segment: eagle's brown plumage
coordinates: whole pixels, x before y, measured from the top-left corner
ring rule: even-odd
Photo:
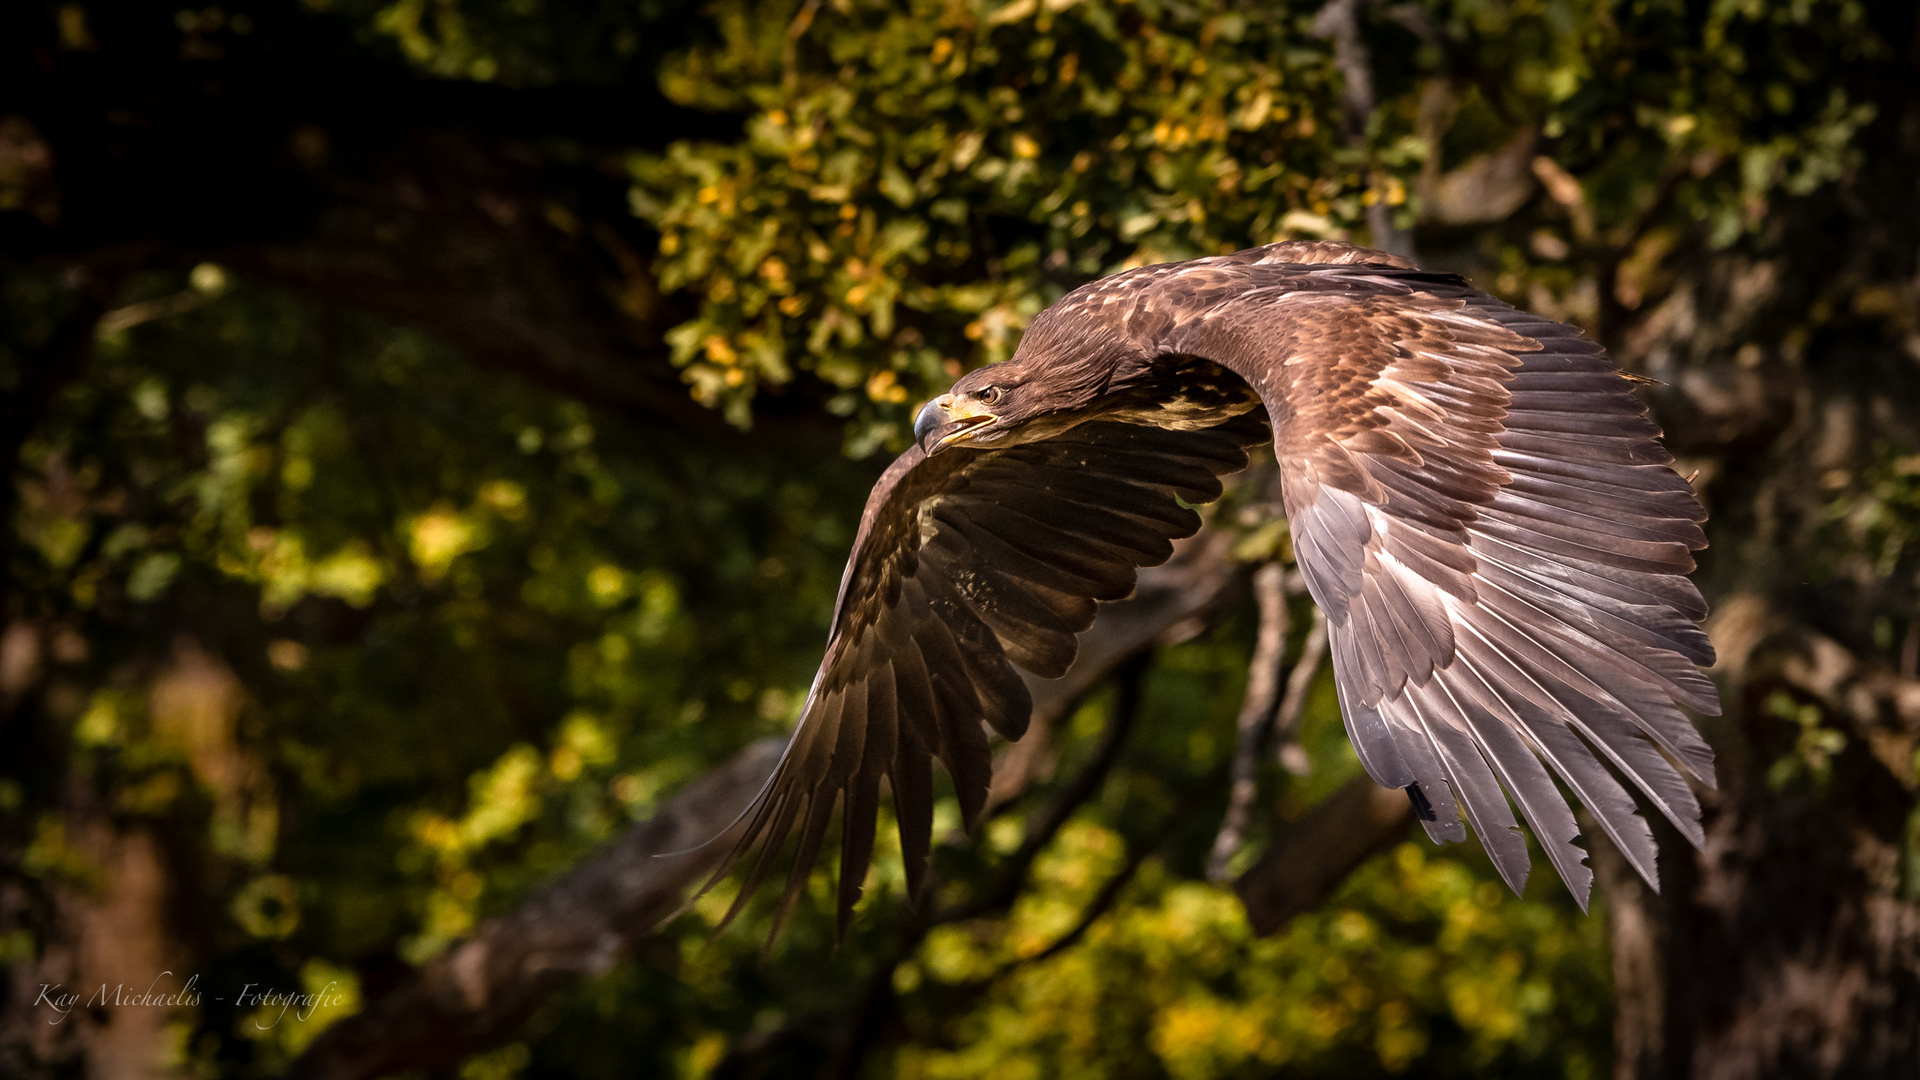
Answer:
[[[842,585],[826,656],[785,757],[753,808],[728,865],[760,844],[735,910],[761,881],[783,839],[798,827],[800,843],[782,909],[795,898],[841,805],[840,909],[843,927],[870,862],[882,778],[891,786],[911,890],[918,892],[931,840],[931,756],[946,763],[970,827],[983,806],[991,766],[982,721],[1010,739],[1024,732],[1031,703],[1014,665],[1048,678],[1064,673],[1099,601],[1127,596],[1139,567],[1160,564],[1201,522],[1185,505],[1210,501],[1255,445],[1273,440],[1298,564],[1329,621],[1335,677],[1348,730],[1367,772],[1382,785],[1407,788],[1435,840],[1464,840],[1463,810],[1510,886],[1522,888],[1529,864],[1510,798],[1583,906],[1592,881],[1558,775],[1647,881],[1657,886],[1654,841],[1622,777],[1700,844],[1700,808],[1669,756],[1700,781],[1713,784],[1712,754],[1679,707],[1717,714],[1702,599],[1688,579],[1704,516],[1622,376],[1578,330],[1516,310],[1449,275],[1427,273],[1398,258],[1345,245],[1292,243],[1122,273],[1078,289],[1035,319],[1009,363],[971,373],[921,414],[918,443],[892,465],[871,494]]]

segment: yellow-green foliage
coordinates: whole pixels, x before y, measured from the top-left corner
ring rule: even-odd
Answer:
[[[1786,5],[1719,3],[1694,23],[1677,3],[1436,4],[1419,19],[1433,39],[1414,49],[1389,35],[1377,81],[1388,90],[1359,150],[1341,134],[1337,76],[1310,27],[1319,4],[1192,5],[1139,1],[782,5],[724,0],[710,8],[718,41],[672,57],[660,81],[674,100],[744,113],[744,137],[735,143],[680,143],[664,154],[634,156],[634,211],[660,229],[660,284],[698,301],[698,314],[669,335],[696,398],[747,424],[753,395],[810,370],[841,390],[834,409],[861,420],[850,433],[856,453],[900,435],[904,409],[970,366],[1007,358],[1025,322],[1069,286],[1124,267],[1211,254],[1279,239],[1350,237],[1370,204],[1384,200],[1401,226],[1414,223],[1419,180],[1527,135],[1577,172],[1546,170],[1548,241],[1510,238],[1510,267],[1597,243],[1637,245],[1626,288],[1637,296],[1690,219],[1706,218],[1719,245],[1757,227],[1774,192],[1800,194],[1840,174],[1851,136],[1873,113],[1837,88],[1808,85],[1810,49],[1872,56],[1877,43],[1848,32],[1863,16],[1852,0]],[[1448,67],[1434,43],[1447,38],[1496,76],[1495,86],[1408,76]],[[1502,291],[1528,292],[1520,273],[1500,277]]]
[[[712,9],[721,42],[678,56],[661,78],[674,99],[749,112],[739,144],[688,144],[635,160],[635,211],[660,228],[661,285],[697,295],[701,312],[670,338],[699,401],[722,403],[743,423],[754,391],[788,381],[799,366],[844,389],[838,409],[891,418],[968,366],[1007,358],[1026,322],[1067,286],[1115,267],[1233,250],[1252,239],[1337,231],[1374,192],[1342,151],[1323,57],[1301,49],[1304,13],[1281,6],[1235,11],[1111,3],[974,5],[926,0],[906,5],[808,9],[808,15],[733,1]],[[1396,179],[1383,197],[1404,203],[1407,188]]]
[[[1597,921],[1570,919],[1555,904],[1519,900],[1460,863],[1409,842],[1355,876],[1323,910],[1302,918],[1277,937],[1256,940],[1232,894],[1151,867],[1128,892],[1119,912],[1090,930],[1084,944],[1051,960],[1018,966],[1068,929],[1124,851],[1123,839],[1095,825],[1069,827],[1036,874],[1038,886],[1002,925],[943,927],[895,979],[910,986],[931,975],[952,982],[1001,974],[986,1002],[941,1024],[942,1046],[903,1051],[898,1075],[929,1078],[1139,1075],[1144,1060],[1176,1078],[1263,1074],[1282,1067],[1315,1074],[1338,1062],[1357,1071],[1401,1073],[1429,1055],[1436,1025],[1458,1029],[1457,1063],[1475,1070],[1534,1058],[1548,1076],[1589,1077],[1599,1072],[1594,1048],[1564,1041],[1570,1029],[1598,1018],[1602,980],[1594,967],[1602,933]]]

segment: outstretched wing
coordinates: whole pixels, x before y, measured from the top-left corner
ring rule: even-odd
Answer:
[[[1655,841],[1612,768],[1640,789],[1696,846],[1703,842],[1698,803],[1663,751],[1705,783],[1713,784],[1713,754],[1677,706],[1718,714],[1716,688],[1695,666],[1713,662],[1713,648],[1698,625],[1706,606],[1686,576],[1704,543],[1702,508],[1657,441],[1658,432],[1613,364],[1574,328],[1529,315],[1447,277],[1374,266],[1270,269],[1258,265],[1205,270],[1183,289],[1167,278],[1172,323],[1160,349],[1206,357],[1246,377],[1271,410],[1296,556],[1312,594],[1328,615],[1336,679],[1349,733],[1367,771],[1383,785],[1407,788],[1435,840],[1462,840],[1461,809],[1516,892],[1528,876],[1527,849],[1506,797],[1510,796],[1583,907],[1593,877],[1574,841],[1579,827],[1553,776],[1567,784],[1644,878],[1657,888]]]
[[[1634,867],[1657,888],[1656,846],[1620,776],[1641,790],[1696,846],[1703,841],[1698,803],[1669,758],[1711,785],[1712,754],[1679,707],[1717,714],[1717,692],[1695,665],[1712,663],[1701,597],[1688,580],[1704,516],[1621,374],[1578,330],[1518,311],[1452,278],[1344,245],[1290,244],[1121,274],[1076,291],[1030,326],[1012,363],[1029,378],[1090,377],[1140,425],[1098,420],[1023,446],[903,455],[870,497],[823,664],[787,752],[725,866],[760,846],[730,918],[770,870],[770,858],[796,826],[801,836],[781,912],[794,901],[839,804],[845,809],[839,896],[843,929],[871,857],[881,778],[892,785],[911,890],[919,892],[930,845],[932,755],[946,763],[970,826],[984,804],[989,765],[982,719],[1011,738],[1023,732],[1031,705],[1013,664],[1047,677],[1063,673],[1098,601],[1127,595],[1138,567],[1159,563],[1200,521],[1184,504],[1209,501],[1267,432],[1257,413],[1199,432],[1146,426],[1158,422],[1191,426],[1191,407],[1218,389],[1166,383],[1209,370],[1166,358],[1203,358],[1235,372],[1257,391],[1270,413],[1296,554],[1311,591],[1327,614],[1343,714],[1362,763],[1380,784],[1406,788],[1435,839],[1464,840],[1463,811],[1512,888],[1523,888],[1529,864],[1510,796],[1583,906],[1592,885],[1575,818],[1554,777],[1583,801]]]
[[[970,829],[985,805],[991,758],[982,720],[1011,740],[1025,732],[1032,703],[1014,664],[1045,678],[1063,675],[1076,653],[1075,635],[1093,623],[1097,602],[1129,596],[1139,568],[1169,559],[1173,541],[1196,533],[1202,521],[1189,506],[1218,498],[1222,477],[1247,466],[1247,449],[1270,438],[1267,420],[1257,413],[1196,433],[1096,420],[1039,442],[997,449],[952,448],[930,459],[912,448],[887,470],[869,500],[842,585],[827,652],[784,757],[750,812],[750,819],[715,881],[757,846],[729,921],[762,882],[787,835],[798,829],[800,839],[779,913],[784,917],[813,867],[836,807],[843,808],[838,910],[843,932],[870,862],[883,777],[891,786],[911,894],[920,893],[930,846],[933,803],[931,759],[939,756],[954,781],[964,821]]]

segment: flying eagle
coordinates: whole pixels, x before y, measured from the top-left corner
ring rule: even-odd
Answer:
[[[1157,565],[1202,524],[1191,506],[1214,500],[1254,447],[1273,442],[1297,564],[1326,620],[1345,727],[1368,775],[1405,791],[1433,840],[1464,840],[1463,813],[1516,893],[1530,867],[1514,804],[1583,908],[1593,879],[1557,775],[1645,880],[1657,889],[1656,846],[1624,777],[1697,846],[1703,843],[1699,805],[1677,766],[1712,786],[1714,755],[1679,707],[1718,714],[1702,596],[1689,580],[1705,514],[1619,370],[1577,329],[1518,310],[1448,274],[1427,272],[1396,256],[1342,244],[1293,242],[1121,273],[1078,288],[1036,318],[1010,361],[971,372],[919,413],[913,446],[888,468],[869,497],[840,590],[826,653],[784,757],[756,800],[719,876],[759,844],[732,916],[761,882],[790,832],[800,837],[781,912],[791,905],[816,860],[837,804],[843,817],[838,899],[843,932],[871,859],[882,780],[892,789],[910,894],[920,894],[931,844],[933,756],[949,771],[969,830],[984,808],[991,765],[984,723],[1009,740],[1024,734],[1032,702],[1016,666],[1044,678],[1064,675],[1100,603],[1129,596],[1139,567]]]

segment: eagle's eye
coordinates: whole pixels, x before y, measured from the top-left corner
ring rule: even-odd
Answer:
[[[1004,396],[1001,388],[997,386],[988,386],[980,391],[977,396],[982,403],[989,406],[996,404]]]

